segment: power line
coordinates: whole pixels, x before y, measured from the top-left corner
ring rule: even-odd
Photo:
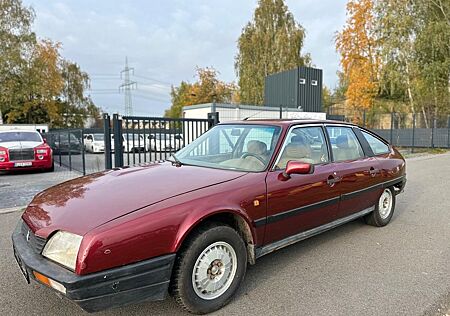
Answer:
[[[134,77],[136,77],[152,81],[158,82],[164,84],[170,85],[171,87],[173,84],[174,83],[170,83],[168,82],[162,81],[158,79],[153,78],[145,76],[133,74]]]
[[[133,96],[149,100],[162,102],[166,103],[170,103],[170,100],[166,99],[166,100],[158,98],[145,95],[137,94],[139,93],[134,93]]]

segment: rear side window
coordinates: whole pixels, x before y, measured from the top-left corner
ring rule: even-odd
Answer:
[[[374,136],[366,132],[361,130],[362,133],[365,138],[369,144],[374,154],[377,155],[384,154],[389,152],[389,146]]]
[[[332,148],[333,157],[335,161],[339,161],[352,160],[358,159],[364,157],[364,154],[360,144],[355,135],[352,128],[339,126],[328,126],[327,131],[329,135]]]

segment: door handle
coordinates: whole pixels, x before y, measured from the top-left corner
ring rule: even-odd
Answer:
[[[341,177],[340,177],[335,174],[331,175],[329,175],[327,179],[327,184],[331,187],[332,187],[341,180]]]
[[[375,177],[378,172],[378,170],[372,167],[371,167],[369,171],[369,174],[373,177]]]

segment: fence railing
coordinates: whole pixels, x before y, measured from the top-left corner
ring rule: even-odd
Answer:
[[[105,159],[105,168],[121,167],[125,165],[132,165],[140,163],[164,160],[177,151],[194,140],[217,123],[218,119],[216,115],[210,115],[208,119],[187,119],[183,118],[177,119],[157,117],[119,116],[115,113],[111,119],[109,115],[104,116]]]
[[[450,116],[444,115],[429,117],[422,113],[398,113],[394,112],[390,113],[372,113],[363,111],[361,112],[355,112],[345,115],[327,114],[328,119],[347,121],[355,123],[372,130],[387,140],[395,146],[416,148],[420,147],[425,148],[450,148]]]
[[[85,158],[84,135],[83,129],[56,129],[44,134],[43,135],[53,151],[53,158],[55,163],[65,167],[72,171],[73,170],[86,174]]]

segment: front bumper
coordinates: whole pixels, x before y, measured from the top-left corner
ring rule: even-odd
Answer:
[[[50,169],[52,166],[52,159],[48,159],[50,160],[38,160],[20,161],[4,162],[0,162],[0,170],[18,170],[39,169]],[[16,166],[16,163],[30,163],[31,161],[31,166]]]
[[[74,302],[87,312],[94,312],[144,301],[162,300],[166,298],[173,265],[175,258],[175,254],[170,254],[144,261],[87,275],[78,275],[47,259],[32,249],[21,231],[22,219],[17,226],[12,236],[14,252],[21,268],[30,278],[38,282],[34,277],[33,270],[63,285],[66,290],[65,294],[58,292]]]

